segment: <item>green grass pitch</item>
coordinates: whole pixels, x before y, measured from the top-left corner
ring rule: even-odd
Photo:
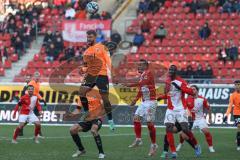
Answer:
[[[44,126],[41,128],[46,139],[40,139],[41,143],[39,144],[35,144],[32,139],[34,127],[32,126],[27,126],[24,131],[24,137],[22,137],[18,140],[19,144],[11,144],[10,142],[15,126],[7,126],[3,125],[0,130],[0,160],[72,160],[76,159],[87,160],[91,160],[98,159],[98,153],[93,139],[90,133],[81,133],[82,141],[86,149],[87,154],[81,157],[73,158],[71,156],[76,150],[76,149],[69,134],[69,127],[48,126]],[[138,148],[130,149],[127,147],[134,140],[133,129],[131,128],[119,128],[113,133],[110,132],[108,128],[103,128],[100,132],[102,136],[103,144],[106,156],[105,160],[161,160],[160,155],[163,148],[162,145],[164,129],[160,128],[157,129],[157,143],[160,145],[156,156],[152,157],[147,156],[149,150],[150,142],[147,129],[143,127],[143,139],[144,145]],[[205,141],[204,135],[196,131],[194,132],[202,148],[203,153],[201,157],[197,158],[194,156],[194,152],[186,142],[182,149],[178,154],[179,155],[178,160],[228,160],[240,160],[240,151],[236,151],[235,137],[236,129],[211,129],[213,136],[216,153],[209,153],[207,145]],[[178,137],[175,138],[175,143],[178,142]]]

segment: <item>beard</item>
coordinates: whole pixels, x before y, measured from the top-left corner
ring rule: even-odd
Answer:
[[[94,41],[89,41],[87,42],[88,46],[93,46],[94,45]]]

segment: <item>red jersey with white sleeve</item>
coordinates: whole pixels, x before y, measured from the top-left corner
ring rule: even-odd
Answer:
[[[130,87],[138,87],[139,89],[136,99],[142,98],[142,101],[152,100],[156,100],[156,95],[155,82],[154,77],[151,71],[150,70],[146,70],[141,74],[140,79],[141,80],[137,83],[131,84]]]
[[[179,110],[186,109],[187,107],[186,103],[185,94],[194,95],[192,88],[188,87],[188,85],[186,81],[181,78],[182,77],[177,76],[174,80],[171,80],[169,77],[166,81],[165,84],[165,94],[159,96],[159,98],[163,99],[167,99],[167,105],[168,109],[173,110]]]
[[[21,106],[20,110],[20,114],[28,115],[33,112],[33,111],[35,107],[36,106],[39,111],[42,111],[42,109],[38,101],[38,100],[37,96],[34,96],[34,95],[30,97],[28,94],[25,94],[25,95],[21,97],[19,101],[14,110],[14,114],[15,113],[19,110],[19,106]]]
[[[209,110],[210,106],[206,98],[205,98],[201,96],[199,96],[196,98],[192,96],[188,96],[187,101],[187,106],[188,108],[191,112],[193,120],[205,118],[204,115],[204,109],[205,109]]]

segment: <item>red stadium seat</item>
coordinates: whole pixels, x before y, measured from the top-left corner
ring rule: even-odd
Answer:
[[[17,62],[18,60],[18,55],[16,54],[12,54],[11,57],[11,61],[13,62]]]
[[[232,61],[228,61],[225,66],[227,68],[233,68],[234,65]]]
[[[11,60],[5,60],[4,65],[5,70],[6,69],[10,69],[12,67],[12,63]]]
[[[5,72],[4,68],[0,68],[0,76],[5,76]]]

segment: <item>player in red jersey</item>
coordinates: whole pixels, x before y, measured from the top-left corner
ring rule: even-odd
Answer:
[[[125,86],[130,87],[138,87],[139,91],[136,97],[130,105],[130,106],[134,106],[139,99],[142,98],[142,102],[138,107],[135,113],[134,120],[134,129],[136,137],[135,141],[129,146],[130,148],[135,147],[142,145],[141,132],[141,121],[143,120],[147,122],[147,124],[151,140],[151,145],[150,150],[148,156],[152,156],[155,154],[158,147],[156,143],[156,130],[153,122],[155,119],[155,114],[157,105],[156,98],[156,94],[154,77],[152,73],[149,69],[149,65],[147,61],[142,59],[140,62],[138,70],[141,75],[140,77],[140,81],[136,83],[132,84],[125,85]]]
[[[35,125],[35,143],[39,143],[38,139],[38,135],[41,127],[39,118],[35,115],[33,111],[35,107],[36,106],[40,113],[41,115],[42,113],[42,109],[38,101],[39,101],[37,97],[38,96],[33,95],[34,91],[34,87],[31,85],[29,85],[27,91],[28,89],[28,93],[21,97],[20,101],[19,101],[14,110],[14,114],[13,115],[14,119],[16,116],[16,114],[19,109],[19,107],[21,107],[20,109],[19,122],[19,126],[15,129],[12,142],[13,143],[15,144],[19,142],[16,141],[20,131],[25,125],[26,122],[34,123]]]
[[[190,141],[194,144],[195,148],[195,152],[196,156],[200,156],[201,152],[201,149],[188,126],[188,118],[187,107],[185,98],[185,94],[194,95],[194,92],[192,88],[188,87],[187,82],[177,75],[177,68],[175,65],[171,65],[168,72],[168,78],[165,83],[165,94],[161,95],[158,99],[167,99],[167,109],[164,122],[166,129],[167,140],[169,144],[172,154],[171,156],[174,160],[177,156],[176,149],[174,142],[174,135],[173,137],[175,122],[179,122],[183,132],[189,137],[189,141]]]
[[[211,152],[215,152],[214,148],[213,147],[212,136],[208,128],[208,125],[206,120],[204,116],[204,109],[208,110],[209,117],[209,121],[211,124],[211,109],[209,104],[207,100],[203,97],[198,95],[199,88],[195,85],[190,86],[193,90],[195,94],[195,96],[188,96],[187,101],[187,106],[189,110],[191,113],[191,117],[193,121],[193,124],[192,129],[199,128],[204,134],[209,147],[209,151]],[[177,151],[179,151],[184,141],[184,139],[180,137],[180,143],[177,147]]]

